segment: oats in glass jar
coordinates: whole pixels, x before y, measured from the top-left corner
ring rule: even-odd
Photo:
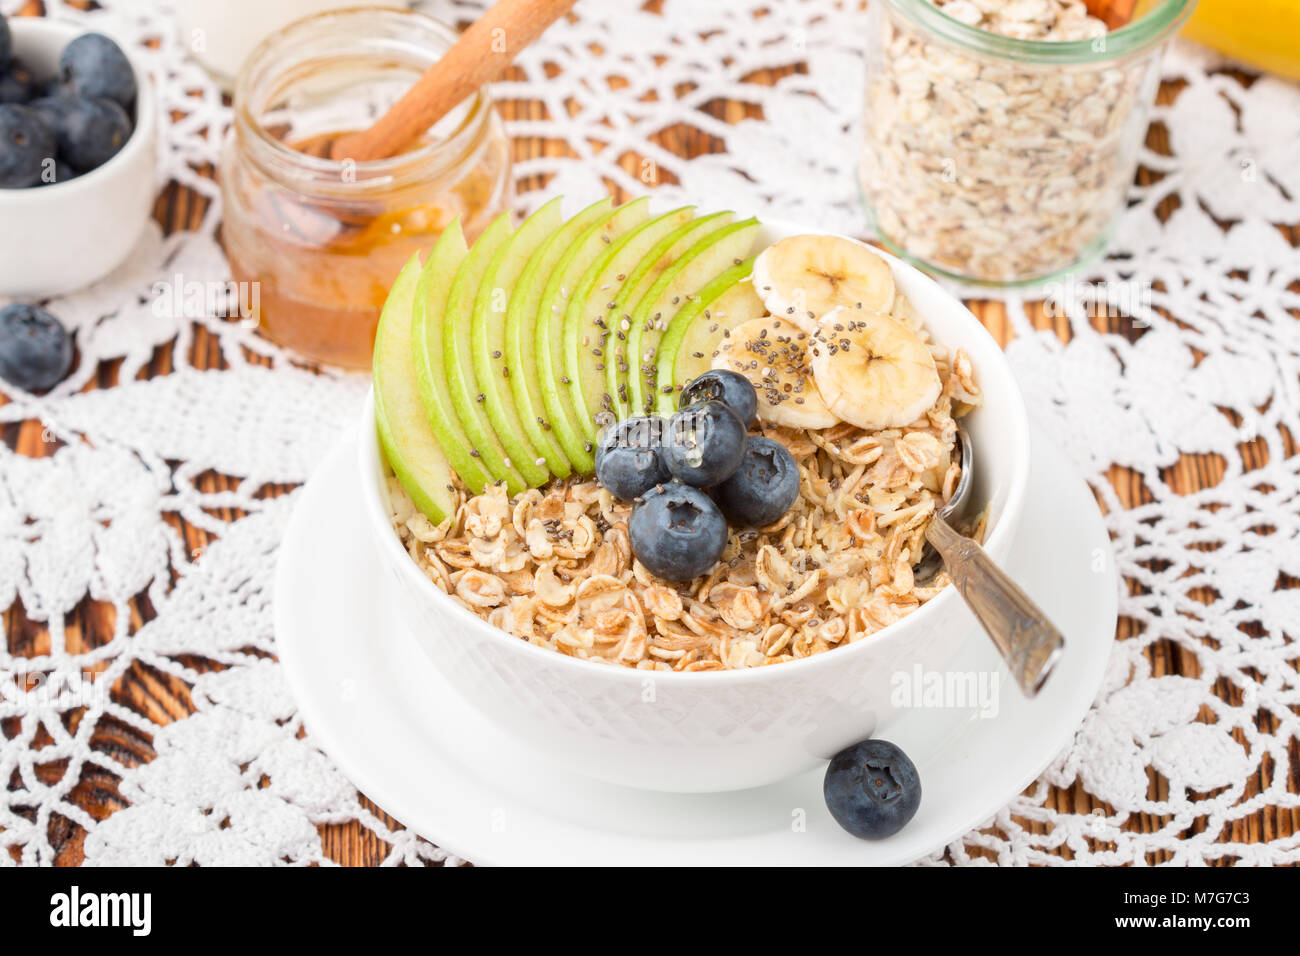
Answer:
[[[1191,12],[1192,0],[1163,0],[1138,22],[1112,34],[1076,0],[883,0],[872,5],[860,175],[863,193],[876,229],[891,248],[922,266],[963,280],[992,283],[1040,282],[1101,252],[1134,175],[1164,44]]]

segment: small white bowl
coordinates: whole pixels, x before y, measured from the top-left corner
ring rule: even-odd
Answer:
[[[384,463],[378,445],[372,399],[362,415],[359,448],[362,506],[385,566],[396,584],[387,594],[421,647],[470,703],[514,735],[571,769],[616,784],[661,791],[696,792],[735,790],[768,784],[808,769],[852,743],[888,729],[893,679],[920,664],[925,671],[942,671],[964,640],[987,640],[959,595],[950,587],[905,618],[867,638],[808,658],[750,670],[689,673],[648,672],[576,659],[528,643],[492,627],[447,596],[420,571],[403,548],[391,524]],[[1027,411],[1001,348],[963,304],[912,267],[888,255],[896,281],[937,341],[969,354],[986,403],[965,419],[975,450],[975,500],[991,502],[986,549],[997,562],[1007,558],[1024,502],[1031,459]],[[764,245],[789,235],[823,231],[768,223],[760,236]]]
[[[80,289],[106,276],[123,262],[135,246],[151,214],[156,193],[154,140],[156,127],[155,99],[149,78],[134,60],[138,91],[133,135],[117,154],[104,165],[67,182],[22,189],[0,189],[0,296],[41,299]],[[10,17],[14,53],[43,81],[57,75],[60,53],[69,42],[89,31],[82,25],[36,17]]]

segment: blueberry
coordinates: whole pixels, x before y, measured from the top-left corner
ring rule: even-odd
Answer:
[[[31,109],[39,113],[54,130],[59,156],[69,165],[83,172],[98,168],[114,156],[130,138],[132,129],[130,120],[124,110],[112,100],[63,96],[41,98],[31,104]]]
[[[39,114],[49,128],[56,131],[64,114],[68,108],[72,98],[59,94],[51,94],[45,96],[37,97],[27,104],[29,108]]]
[[[77,38],[64,49],[60,61],[61,76],[64,84],[72,95],[89,99],[108,98],[126,109],[134,102],[137,90],[135,75],[128,58],[116,43],[102,34],[90,33]]]
[[[23,105],[5,104],[0,106],[0,188],[25,188],[40,184],[46,161],[54,159],[56,147],[55,138],[51,130],[38,113]]]
[[[60,77],[56,75],[42,83],[38,82],[33,99],[38,99],[50,97],[63,97],[71,95],[63,83]]]
[[[671,478],[661,454],[662,440],[666,424],[665,419],[654,417],[640,417],[627,419],[605,429],[602,433],[595,455],[596,476],[599,482],[616,497],[625,500],[635,499],[656,485],[666,482]]]
[[[780,443],[763,436],[749,436],[740,466],[734,473],[714,489],[714,496],[721,509],[731,523],[739,526],[762,527],[777,521],[788,511],[798,497],[800,485],[799,470],[791,453]]]
[[[882,740],[868,740],[853,745],[835,754],[827,769],[823,786],[825,802],[832,816],[850,834],[863,839],[882,839],[897,833],[915,814],[920,804],[922,791],[916,767],[903,751],[893,744]]]
[[[670,420],[663,455],[668,468],[674,477],[695,487],[711,487],[730,477],[742,460],[747,436],[745,427],[732,410],[720,401],[707,401],[681,410]]]
[[[13,60],[7,69],[0,67],[0,104],[7,103],[26,104],[36,97],[40,86],[31,71],[18,60]]]
[[[12,41],[10,29],[7,21],[3,14],[0,14],[0,70],[2,70],[8,65],[12,52]]]
[[[73,360],[73,347],[71,337],[58,320],[48,312],[36,306],[17,304],[0,309],[0,378],[26,391],[37,392],[51,388],[67,375]]]
[[[48,180],[49,184],[61,183],[69,181],[78,177],[79,173],[72,167],[61,159],[56,160],[52,178]]]
[[[661,579],[682,582],[691,580],[709,571],[720,558],[727,544],[728,532],[725,518],[710,497],[703,491],[677,481],[671,481],[650,491],[634,505],[628,525],[629,537],[633,553],[650,572]]]
[[[747,428],[751,427],[757,422],[757,393],[752,383],[745,376],[730,370],[710,370],[695,378],[684,387],[679,400],[679,409],[711,400],[721,401],[729,407]]]

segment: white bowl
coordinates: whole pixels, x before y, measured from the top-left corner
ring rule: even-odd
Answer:
[[[87,286],[115,270],[130,254],[151,214],[156,193],[154,141],[156,122],[154,93],[146,73],[133,61],[138,87],[134,133],[120,151],[104,165],[70,181],[24,189],[0,189],[0,296],[38,299],[59,295]],[[84,26],[37,17],[10,17],[14,53],[43,81],[57,74],[60,54],[69,41],[89,32]]]
[[[768,784],[808,769],[848,745],[889,727],[891,678],[920,664],[925,671],[941,671],[964,640],[987,640],[957,593],[950,587],[900,621],[865,639],[812,657],[751,670],[686,673],[647,672],[576,659],[528,643],[492,627],[447,596],[420,571],[404,549],[391,525],[384,464],[378,445],[372,399],[363,413],[359,446],[362,503],[379,552],[396,585],[387,594],[418,643],[469,702],[494,721],[551,758],[583,774],[618,784],[661,791],[700,792],[740,789]],[[1026,493],[1030,456],[1028,422],[1024,403],[1000,347],[963,304],[909,265],[888,256],[897,283],[938,341],[970,355],[986,403],[965,420],[975,449],[975,496],[991,503],[986,549],[996,561],[1007,558]],[[763,243],[814,230],[767,223]]]

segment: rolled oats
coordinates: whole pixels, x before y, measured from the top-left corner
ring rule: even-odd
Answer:
[[[939,592],[948,581],[944,575],[918,588],[911,569],[921,554],[925,528],[944,492],[953,489],[960,471],[952,453],[956,435],[952,416],[980,403],[980,394],[966,356],[930,343],[944,387],[928,415],[906,427],[867,432],[845,424],[814,432],[768,426],[764,432],[790,449],[801,471],[800,496],[781,521],[763,529],[732,529],[722,561],[709,574],[679,587],[653,577],[632,555],[626,527],[632,506],[615,500],[594,479],[558,481],[510,499],[501,485],[470,498],[462,493],[455,517],[436,527],[421,517],[396,481],[389,482],[393,526],[414,561],[434,583],[488,623],[533,644],[579,658],[647,670],[707,671],[768,665],[803,658],[858,640],[900,619]]]
[[[722,619],[729,625],[739,631],[749,631],[754,629],[763,618],[764,610],[756,589],[752,587],[737,589],[732,601],[721,612]]]
[[[506,597],[506,584],[498,577],[476,569],[469,569],[461,574],[455,586],[455,592],[461,599],[478,608],[492,608],[502,603]]]
[[[670,588],[656,585],[646,589],[642,597],[646,609],[656,618],[666,622],[677,621],[683,612],[683,607],[680,595],[674,590]]]

